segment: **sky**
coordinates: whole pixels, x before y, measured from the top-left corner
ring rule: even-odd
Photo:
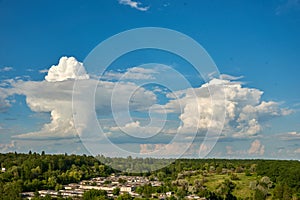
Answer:
[[[240,1],[182,0],[150,0],[54,1],[28,1],[0,0],[0,152],[24,152],[33,151],[50,153],[101,154],[112,156],[194,157],[237,158],[300,159],[300,38],[300,0]],[[143,27],[157,27],[177,31],[187,42],[191,39],[201,45],[217,70],[213,76],[203,77],[200,71],[187,58],[165,50],[146,48],[133,51],[120,55],[105,67],[101,61],[107,59],[106,55],[115,55],[124,45],[131,46],[142,41],[151,41],[156,32],[146,35],[142,34],[122,41],[109,48],[99,51],[104,41],[122,32]],[[158,42],[159,45],[181,44],[181,39],[171,41],[172,37],[167,37]],[[196,51],[185,50],[182,42],[183,55],[198,55]],[[199,61],[205,60],[204,55],[199,52]],[[91,62],[98,70],[92,71]],[[97,73],[101,67],[103,73]]]

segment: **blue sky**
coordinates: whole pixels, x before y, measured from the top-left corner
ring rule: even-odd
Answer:
[[[255,106],[261,105],[253,116],[260,128],[252,133],[236,134],[240,131],[235,123],[238,117],[228,121],[228,127],[209,156],[214,157],[254,157],[300,159],[300,94],[299,90],[300,38],[300,2],[296,0],[252,1],[208,1],[204,0],[176,1],[161,0],[137,1],[106,0],[102,1],[15,1],[1,0],[0,5],[0,79],[1,83],[0,98],[0,152],[36,150],[37,151],[81,153],[86,151],[77,136],[71,137],[67,130],[63,136],[63,128],[67,129],[68,124],[57,127],[60,133],[55,134],[46,130],[41,132],[45,124],[51,124],[55,115],[50,113],[55,109],[64,110],[57,119],[64,121],[65,107],[45,106],[45,102],[49,101],[53,95],[53,103],[64,93],[60,90],[72,84],[70,77],[55,84],[46,80],[47,70],[54,65],[63,66],[68,60],[59,61],[62,56],[73,57],[82,63],[86,57],[99,43],[116,34],[130,29],[144,27],[162,27],[182,32],[195,40],[205,48],[216,64],[221,74],[231,75],[227,81],[243,88],[262,91],[259,102]],[[168,53],[148,50],[129,54],[118,59],[108,69],[115,78],[123,74],[157,76],[163,68],[152,66],[150,71],[145,70],[141,65],[151,62],[173,67],[188,78],[193,88],[200,88],[204,82],[186,61]],[[100,114],[106,105],[101,104],[97,116],[104,122],[100,123],[115,142],[125,146],[133,142],[121,136],[112,120],[112,116],[108,114],[104,116]],[[169,134],[187,121],[180,119],[180,113],[168,112],[168,122],[160,139],[154,139],[150,143],[160,145],[159,141],[169,142]],[[157,103],[170,107],[174,106],[161,90],[155,93],[151,86],[140,91],[141,95],[149,89],[153,94],[144,98],[145,107]],[[133,110],[133,115],[141,125],[146,120],[144,112]],[[268,107],[263,111],[262,101],[277,103],[272,108]],[[137,148],[144,151],[156,147],[147,147],[146,141]],[[231,103],[242,106],[239,99],[233,97]],[[141,131],[146,131],[134,123],[127,123]],[[204,145],[194,143],[194,148],[206,149]],[[35,132],[27,138],[17,136]],[[76,63],[71,66],[77,69],[82,65]],[[234,113],[240,115],[244,106]],[[139,83],[136,79],[130,81],[135,84]],[[99,93],[99,99],[105,98]],[[258,112],[265,112],[262,117]],[[242,77],[236,81],[234,77]],[[151,95],[156,95],[156,101]],[[41,92],[38,88],[45,88]],[[148,127],[149,132],[154,129]],[[46,136],[41,138],[38,134]]]

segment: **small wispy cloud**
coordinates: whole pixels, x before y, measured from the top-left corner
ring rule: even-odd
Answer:
[[[290,141],[292,141],[299,140],[300,138],[300,132],[292,131],[293,132],[282,133],[277,135],[283,140]]]
[[[141,2],[129,0],[118,0],[119,4],[131,6],[129,7],[134,8],[140,11],[146,11],[151,7],[149,6],[143,7]]]
[[[40,72],[38,73],[44,74],[42,73],[47,73],[48,71],[48,69],[43,69],[38,71]]]
[[[0,72],[5,72],[12,71],[14,69],[11,67],[2,67],[4,68],[0,68]]]
[[[109,71],[104,74],[104,76],[102,76],[102,79],[107,80],[154,80],[155,78],[153,75],[158,73],[159,72],[154,69],[148,69],[140,67],[134,67],[127,69],[126,72],[119,72]]]
[[[238,76],[238,77],[226,74],[222,74],[221,73],[220,78],[224,80],[228,80],[232,81],[239,80],[245,77],[243,76]]]

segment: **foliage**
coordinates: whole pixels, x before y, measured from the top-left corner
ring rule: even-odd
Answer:
[[[91,200],[106,199],[107,192],[103,190],[90,189],[92,190],[85,191],[83,195],[83,200]]]
[[[9,196],[9,198],[18,199],[18,195],[22,192],[27,191],[35,191],[43,189],[53,189],[57,190],[62,189],[62,185],[75,182],[75,183],[85,179],[89,179],[93,177],[110,175],[114,170],[102,164],[98,160],[91,156],[81,155],[48,155],[44,153],[40,154],[32,152],[28,154],[9,153],[7,154],[0,154],[0,162],[2,167],[6,169],[5,172],[0,172],[0,198],[9,199],[3,197]]]
[[[120,189],[121,188],[117,187],[115,188],[114,188],[112,193],[114,194],[112,195],[119,195],[120,191]]]
[[[118,196],[117,200],[132,200],[133,198],[129,193],[125,193],[123,194],[119,196]]]
[[[299,199],[300,193],[300,161],[254,160],[237,160],[215,159],[181,159],[171,162],[167,159],[141,158],[107,158],[103,156],[98,156],[102,162],[92,156],[80,155],[50,155],[43,152],[40,154],[33,152],[29,152],[29,154],[22,154],[14,153],[0,154],[0,165],[7,170],[0,173],[0,200],[7,199],[21,199],[20,193],[26,191],[37,191],[43,189],[53,189],[58,190],[62,189],[65,184],[77,182],[99,176],[106,177],[114,173],[121,173],[102,163],[109,163],[124,167],[125,171],[123,175],[133,175],[148,176],[149,179],[162,181],[163,185],[155,187],[148,184],[137,187],[135,192],[140,194],[146,198],[151,198],[152,194],[171,192],[176,195],[168,198],[182,198],[189,194],[195,194],[208,199],[236,199],[236,197],[254,199],[264,199],[268,198],[279,199]],[[108,198],[103,193],[99,194],[94,190],[84,193],[85,199],[103,199]],[[164,167],[150,173],[142,170],[138,173],[132,173],[132,170],[157,168],[166,163],[171,163]],[[119,195],[121,189],[117,188],[112,192],[120,199],[133,199],[129,194]],[[126,183],[126,180],[120,178],[119,183]],[[34,197],[37,199],[44,199],[40,197]]]

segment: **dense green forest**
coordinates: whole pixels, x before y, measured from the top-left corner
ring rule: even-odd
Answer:
[[[176,160],[169,165],[158,170],[151,172],[146,171],[136,174],[131,172],[133,168],[144,166],[143,169],[156,163],[165,163],[166,160],[158,160],[151,158],[144,159],[138,158],[106,158],[102,156],[97,159],[91,156],[83,155],[49,155],[42,152],[41,154],[28,152],[28,154],[12,153],[0,154],[0,161],[2,169],[0,176],[0,200],[13,199],[21,199],[20,193],[30,191],[34,192],[43,189],[61,190],[67,183],[77,183],[82,180],[87,180],[94,177],[106,177],[114,173],[121,173],[106,165],[102,164],[102,162],[115,164],[129,167],[121,174],[128,175],[135,175],[148,176],[150,179],[156,177],[163,183],[160,187],[153,187],[150,185],[146,185],[136,188],[136,192],[141,194],[146,198],[150,198],[151,194],[172,191],[178,199],[182,198],[190,193],[212,199],[300,199],[300,161],[264,160],[237,160],[215,159],[182,159]],[[119,199],[127,199],[126,195],[120,195]],[[91,192],[84,195],[89,196]]]

